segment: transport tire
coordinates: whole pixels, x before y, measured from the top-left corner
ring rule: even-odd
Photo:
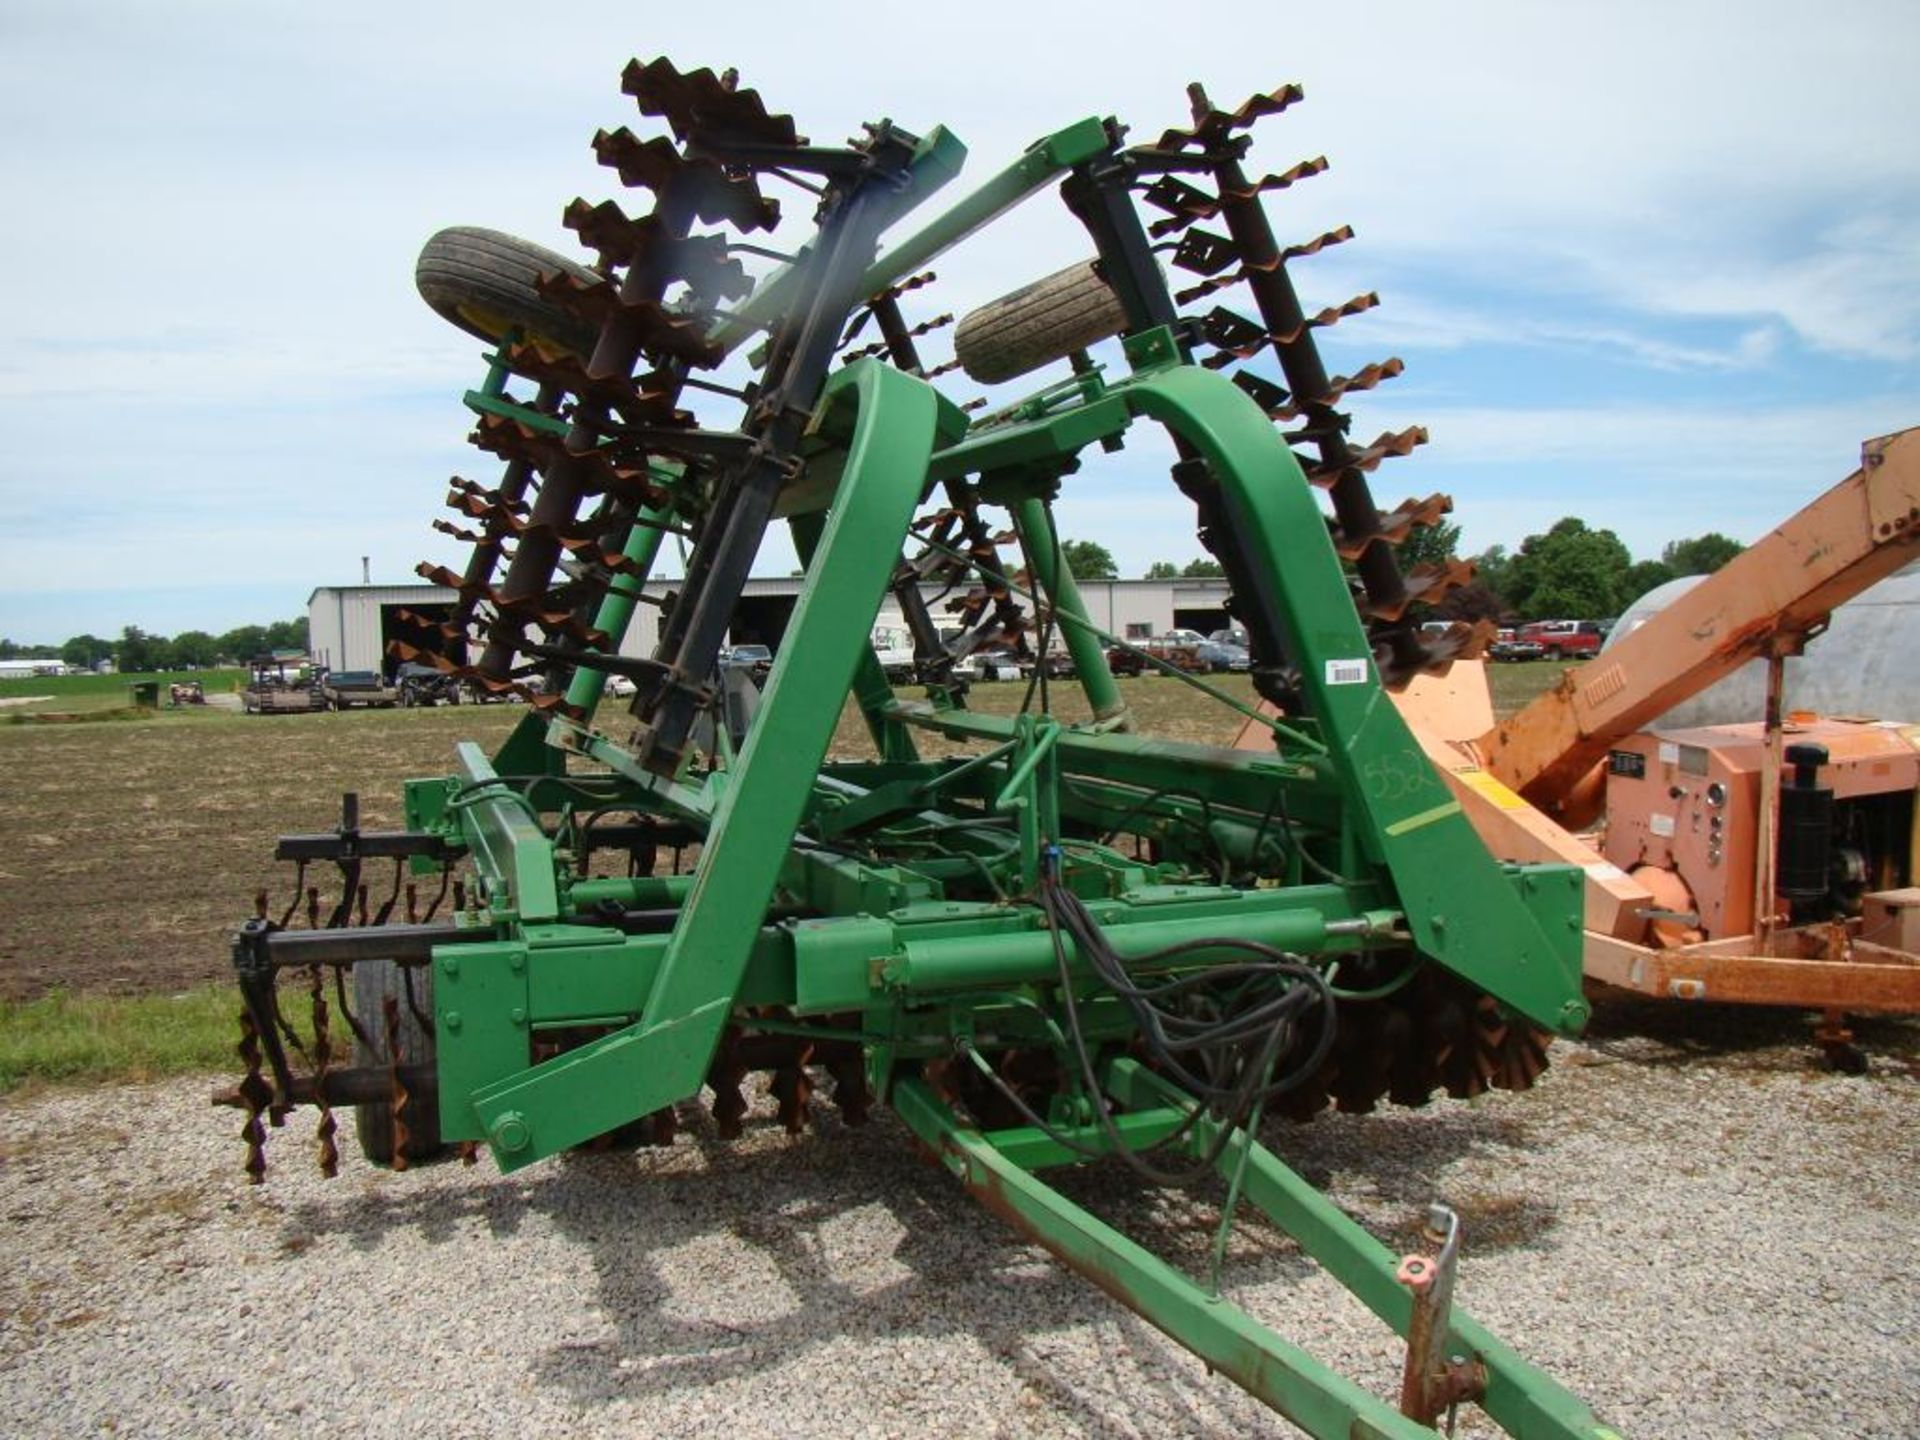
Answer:
[[[967,376],[981,383],[994,384],[1013,379],[1124,331],[1128,319],[1117,295],[1096,270],[1094,262],[1084,260],[1026,286],[967,314],[954,332],[954,352]]]
[[[388,960],[362,961],[352,967],[354,1016],[378,1045],[371,1051],[354,1036],[355,1066],[384,1066],[387,1062],[384,1004],[389,995],[397,1000],[399,1015],[399,1040],[402,1062],[407,1065],[431,1064],[434,1053],[433,1039],[413,1013],[401,967]],[[356,1135],[363,1155],[376,1165],[391,1166],[394,1150],[391,1107],[383,1103],[354,1106]],[[430,1097],[413,1096],[407,1107],[408,1142],[404,1153],[410,1162],[430,1159],[443,1152],[437,1102],[429,1103]],[[432,1017],[431,970],[427,967],[412,967],[412,996],[422,1015]]]
[[[541,276],[562,272],[591,283],[600,280],[591,270],[547,248],[492,229],[461,226],[441,230],[426,242],[416,264],[416,287],[427,304],[444,319],[477,338],[496,344],[512,329],[546,347],[583,358],[591,356],[599,328],[542,297],[537,287]]]

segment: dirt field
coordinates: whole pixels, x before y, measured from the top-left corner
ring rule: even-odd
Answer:
[[[228,975],[224,938],[262,884],[284,894],[291,880],[270,860],[274,837],[281,832],[330,828],[337,821],[341,790],[359,789],[368,825],[397,825],[400,781],[447,770],[455,738],[498,740],[516,718],[502,707],[264,718],[193,712],[138,721],[0,728],[0,757],[8,781],[0,790],[0,995],[22,999],[53,988],[161,991]]]
[[[402,781],[449,772],[455,742],[468,738],[494,749],[524,712],[513,706],[257,717],[194,709],[136,720],[0,726],[0,998],[27,999],[54,988],[160,993],[229,975],[226,936],[264,886],[281,905],[291,896],[292,870],[270,860],[277,834],[333,828],[343,790],[358,790],[368,827],[399,825]],[[1178,738],[1224,743],[1238,727],[1238,716],[1173,680],[1156,677],[1122,682],[1148,728]],[[1003,683],[975,689],[979,709],[1016,709],[1025,686]],[[838,754],[869,753],[863,728],[850,716],[835,741]],[[1246,679],[1231,676],[1219,686],[1250,700]],[[1085,710],[1061,703],[1060,714],[1077,719]]]

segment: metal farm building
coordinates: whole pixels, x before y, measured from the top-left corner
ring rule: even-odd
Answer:
[[[313,590],[308,603],[310,650],[315,661],[339,670],[379,670],[391,676],[398,663],[387,650],[393,640],[430,645],[420,627],[441,623],[450,616],[456,592],[441,586],[420,584],[324,586]],[[1179,627],[1208,632],[1229,625],[1225,607],[1228,590],[1225,580],[1179,578],[1163,580],[1079,581],[1089,619],[1108,633],[1138,640]],[[750,579],[734,612],[733,643],[765,643],[777,651],[803,583],[798,576]],[[677,579],[651,581],[643,592],[651,603],[640,606],[621,651],[636,656],[650,653],[657,639],[661,602],[680,585]],[[952,592],[930,585],[923,591],[937,618]]]

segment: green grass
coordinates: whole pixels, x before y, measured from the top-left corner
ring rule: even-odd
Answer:
[[[0,679],[0,702],[25,700],[29,703],[0,704],[0,723],[30,716],[63,715],[94,719],[123,718],[152,713],[131,709],[131,685],[143,682],[158,682],[163,710],[166,705],[166,687],[175,682],[199,681],[208,695],[236,692],[246,681],[246,671],[235,668],[209,670],[73,675]]]
[[[199,680],[208,692],[235,691],[245,682],[246,671],[236,668],[203,670],[97,674],[90,673],[55,676],[0,679],[0,698],[22,695],[46,695],[55,697],[108,696],[124,701],[130,685],[137,682],[156,681],[163,684]]]
[[[29,1002],[0,1002],[0,1094],[32,1082],[85,1082],[132,1081],[185,1073],[240,1070],[234,1050],[238,1040],[239,999],[233,987],[209,985],[175,995],[124,996],[54,992]]]

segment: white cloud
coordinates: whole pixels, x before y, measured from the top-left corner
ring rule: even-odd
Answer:
[[[1750,542],[1858,468],[1861,442],[1920,420],[1906,396],[1878,396],[1817,405],[1762,409],[1637,405],[1525,409],[1428,407],[1425,416],[1433,442],[1392,478],[1414,488],[1443,488],[1453,494],[1466,550],[1501,544],[1511,547],[1568,514],[1614,530],[1638,557],[1654,556],[1667,541],[1716,530]]]
[[[1696,252],[1666,257],[1664,263],[1641,269],[1613,255],[1588,256],[1588,266],[1604,287],[1653,311],[1679,316],[1776,317],[1815,349],[1839,355],[1908,362],[1920,355],[1920,214],[1855,216],[1827,227],[1794,253],[1781,258],[1738,253],[1716,256]]]
[[[1368,314],[1365,329],[1367,343],[1383,352],[1402,348],[1453,351],[1475,346],[1508,345],[1545,349],[1563,348],[1624,358],[1654,371],[1734,372],[1764,366],[1779,350],[1780,333],[1776,325],[1751,325],[1720,347],[1679,343],[1625,327],[1539,319],[1517,308],[1504,314],[1428,298],[1415,291],[1398,294],[1392,303]]]
[[[1856,444],[1866,403],[1784,417],[1729,407],[1705,417],[1662,406],[1663,379],[1766,371],[1793,336],[1811,346],[1810,391],[1824,356],[1884,359],[1896,390],[1920,349],[1920,96],[1884,76],[1920,39],[1920,15],[1907,0],[1802,4],[1433,5],[1412,0],[1327,8],[1228,3],[1189,27],[1158,4],[1110,7],[1096,29],[1081,11],[981,2],[929,48],[924,27],[848,7],[675,7],[640,16],[630,5],[582,4],[547,18],[501,3],[88,5],[20,0],[0,20],[0,125],[31,140],[0,152],[10,222],[0,233],[10,303],[0,315],[0,420],[18,440],[0,463],[0,516],[85,513],[89,541],[42,575],[14,544],[0,560],[0,585],[125,586],[156,543],[213,555],[194,535],[233,538],[230,511],[299,516],[316,541],[277,561],[292,594],[352,573],[369,548],[389,573],[441,544],[427,529],[446,472],[477,467],[461,446],[457,392],[477,378],[476,346],[428,314],[411,291],[412,256],[439,225],[482,222],[566,247],[557,216],[568,198],[618,192],[586,147],[596,126],[641,122],[616,83],[629,44],[691,64],[730,62],[825,144],[883,113],[913,128],[945,120],[974,148],[962,194],[1042,134],[1088,113],[1119,113],[1142,139],[1184,119],[1184,82],[1199,77],[1222,104],[1297,78],[1310,101],[1258,129],[1256,163],[1271,169],[1324,152],[1335,169],[1275,200],[1276,227],[1300,240],[1350,220],[1362,243],[1315,263],[1314,290],[1384,290],[1389,306],[1355,325],[1367,343],[1479,349],[1496,340],[1621,357],[1650,372],[1646,402],[1597,413],[1569,392],[1533,413],[1420,403],[1436,467],[1616,464],[1614,504],[1634,507],[1627,486],[1656,486],[1662,510],[1687,493],[1685,462],[1713,474],[1735,517],[1711,528],[1752,530],[1785,512],[1730,477],[1788,474],[1781,456]],[[1044,195],[946,260],[924,314],[973,306],[1087,252],[1087,238]],[[1180,502],[1145,495],[1133,499],[1073,486],[1066,514],[1142,564],[1189,542]],[[1461,302],[1454,275],[1483,295],[1514,286],[1522,322]],[[446,402],[397,414],[397,401],[433,392]]]

